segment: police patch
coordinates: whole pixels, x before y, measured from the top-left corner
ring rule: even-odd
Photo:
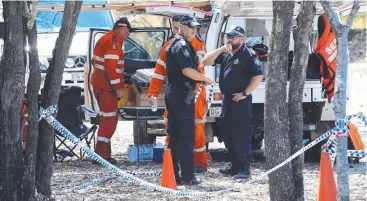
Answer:
[[[252,55],[256,55],[256,52],[251,48],[249,48],[250,52]]]
[[[256,65],[260,67],[261,65],[261,63],[259,59],[258,58],[254,58],[253,60],[255,64]]]
[[[185,46],[186,44],[186,43],[184,40],[180,40],[182,46]]]
[[[190,55],[187,49],[186,49],[182,51],[184,52],[183,53],[185,57],[190,57]]]
[[[116,50],[117,47],[115,43],[112,44],[112,49],[115,50]]]
[[[234,60],[234,64],[237,65],[239,63],[239,59],[237,58],[238,59]]]

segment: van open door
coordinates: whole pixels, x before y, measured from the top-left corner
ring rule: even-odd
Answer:
[[[124,98],[119,101],[119,105],[127,101],[128,96],[127,91],[129,87],[132,83],[130,77],[139,69],[154,69],[160,50],[167,39],[168,39],[170,32],[169,28],[136,28],[131,31],[129,36],[123,44],[123,48],[125,60],[124,81],[125,85]],[[85,68],[85,106],[93,110],[98,113],[99,111],[98,105],[93,92],[92,86],[90,82],[91,76],[93,72],[93,67],[91,64],[91,60],[93,57],[94,52],[94,48],[99,39],[109,31],[108,29],[97,29],[91,28],[89,36],[89,48],[87,57],[88,63]]]

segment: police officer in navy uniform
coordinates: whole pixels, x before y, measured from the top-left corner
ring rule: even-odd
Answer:
[[[204,58],[204,65],[221,64],[220,70],[219,85],[222,95],[223,93],[221,120],[222,120],[221,133],[231,161],[231,168],[219,169],[220,173],[228,175],[232,175],[237,179],[246,179],[250,177],[250,163],[252,159],[251,141],[252,113],[252,97],[251,93],[259,86],[263,78],[263,73],[261,68],[261,64],[257,57],[255,52],[251,48],[247,48],[244,43],[245,35],[244,29],[239,26],[232,26],[226,33],[227,43],[223,46],[207,54]]]
[[[196,81],[200,81],[209,84],[215,83],[211,79],[206,77],[198,72],[197,68],[196,53],[190,44],[188,39],[194,36],[195,30],[200,24],[193,18],[189,16],[183,16],[180,21],[181,24],[179,34],[177,34],[170,45],[167,49],[166,60],[167,79],[168,81],[165,97],[165,102],[168,113],[168,123],[167,132],[170,137],[168,147],[171,149],[174,167],[176,181],[178,184],[195,185],[201,183],[201,180],[195,176],[194,156],[195,114],[194,94]],[[180,176],[179,171],[181,167],[181,174]]]

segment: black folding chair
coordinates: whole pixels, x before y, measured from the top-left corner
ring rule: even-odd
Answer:
[[[97,125],[92,125],[91,127],[87,127],[82,120],[85,115],[82,115],[85,110],[83,106],[80,105],[81,95],[82,88],[78,87],[62,86],[61,91],[59,96],[58,107],[58,111],[56,119],[74,135],[79,138],[79,140],[86,143],[89,148],[91,148],[91,144],[95,145],[95,133],[97,129]],[[78,154],[74,151],[77,146],[68,141],[62,134],[55,130],[54,149],[54,160],[58,162],[64,161],[66,157],[76,157],[79,159],[84,159],[84,154],[79,150],[80,154]]]

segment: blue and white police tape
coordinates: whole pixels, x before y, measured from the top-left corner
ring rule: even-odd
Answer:
[[[82,184],[83,185],[76,186],[69,189],[66,189],[66,191],[70,190],[71,191],[77,190],[81,190],[85,188],[94,186],[99,185],[99,184],[112,179],[117,178],[117,176],[104,176],[98,179],[95,179],[90,182]]]
[[[314,146],[320,142],[326,139],[334,133],[338,131],[338,128],[334,128],[328,131],[311,142],[298,151],[281,163],[274,167],[257,177],[253,178],[250,179],[249,182],[250,183],[260,180],[280,168],[294,159],[303,153],[307,150]],[[356,117],[360,120],[364,121],[364,122],[367,128],[367,124],[366,117],[361,113],[356,114],[358,115],[353,115],[347,116],[348,121],[349,120],[355,117]]]
[[[366,157],[367,153],[365,151],[359,150],[348,150],[347,153],[349,157],[357,157],[362,158]]]
[[[117,178],[117,176],[104,176],[98,179],[95,179],[89,182],[76,186],[72,188],[66,190],[81,190],[88,187],[92,187],[111,179]],[[126,171],[126,173],[136,176],[138,175],[147,176],[161,177],[162,176],[162,172],[140,172]]]
[[[77,190],[81,190],[81,189],[97,185],[105,181],[103,178],[100,178],[84,184],[80,185]],[[206,111],[203,118],[205,117],[207,112],[208,112],[212,102],[214,89],[214,84],[211,84],[209,88],[209,93],[207,103],[208,103]],[[127,171],[127,173],[134,175],[155,176],[160,177],[162,174],[162,172],[152,172],[154,173],[146,172],[133,172]],[[203,88],[203,84],[201,83],[196,93],[195,98],[195,104],[199,97]],[[95,115],[94,111],[88,109],[83,107],[84,111],[88,110],[88,113],[94,113]],[[152,105],[152,107],[152,112],[154,109]]]
[[[76,137],[67,129],[62,125],[51,115],[55,108],[57,109],[57,105],[53,105],[46,110],[41,107],[40,116],[41,118],[46,120],[52,127],[60,133],[66,138],[88,155],[91,159],[96,161],[109,170],[115,174],[147,188],[158,191],[168,194],[177,196],[190,197],[196,197],[217,196],[222,194],[226,191],[223,190],[221,191],[209,192],[185,192],[168,188],[153,184],[132,175],[122,170],[111,164],[107,161],[95,153],[88,147],[82,144],[80,140]]]

